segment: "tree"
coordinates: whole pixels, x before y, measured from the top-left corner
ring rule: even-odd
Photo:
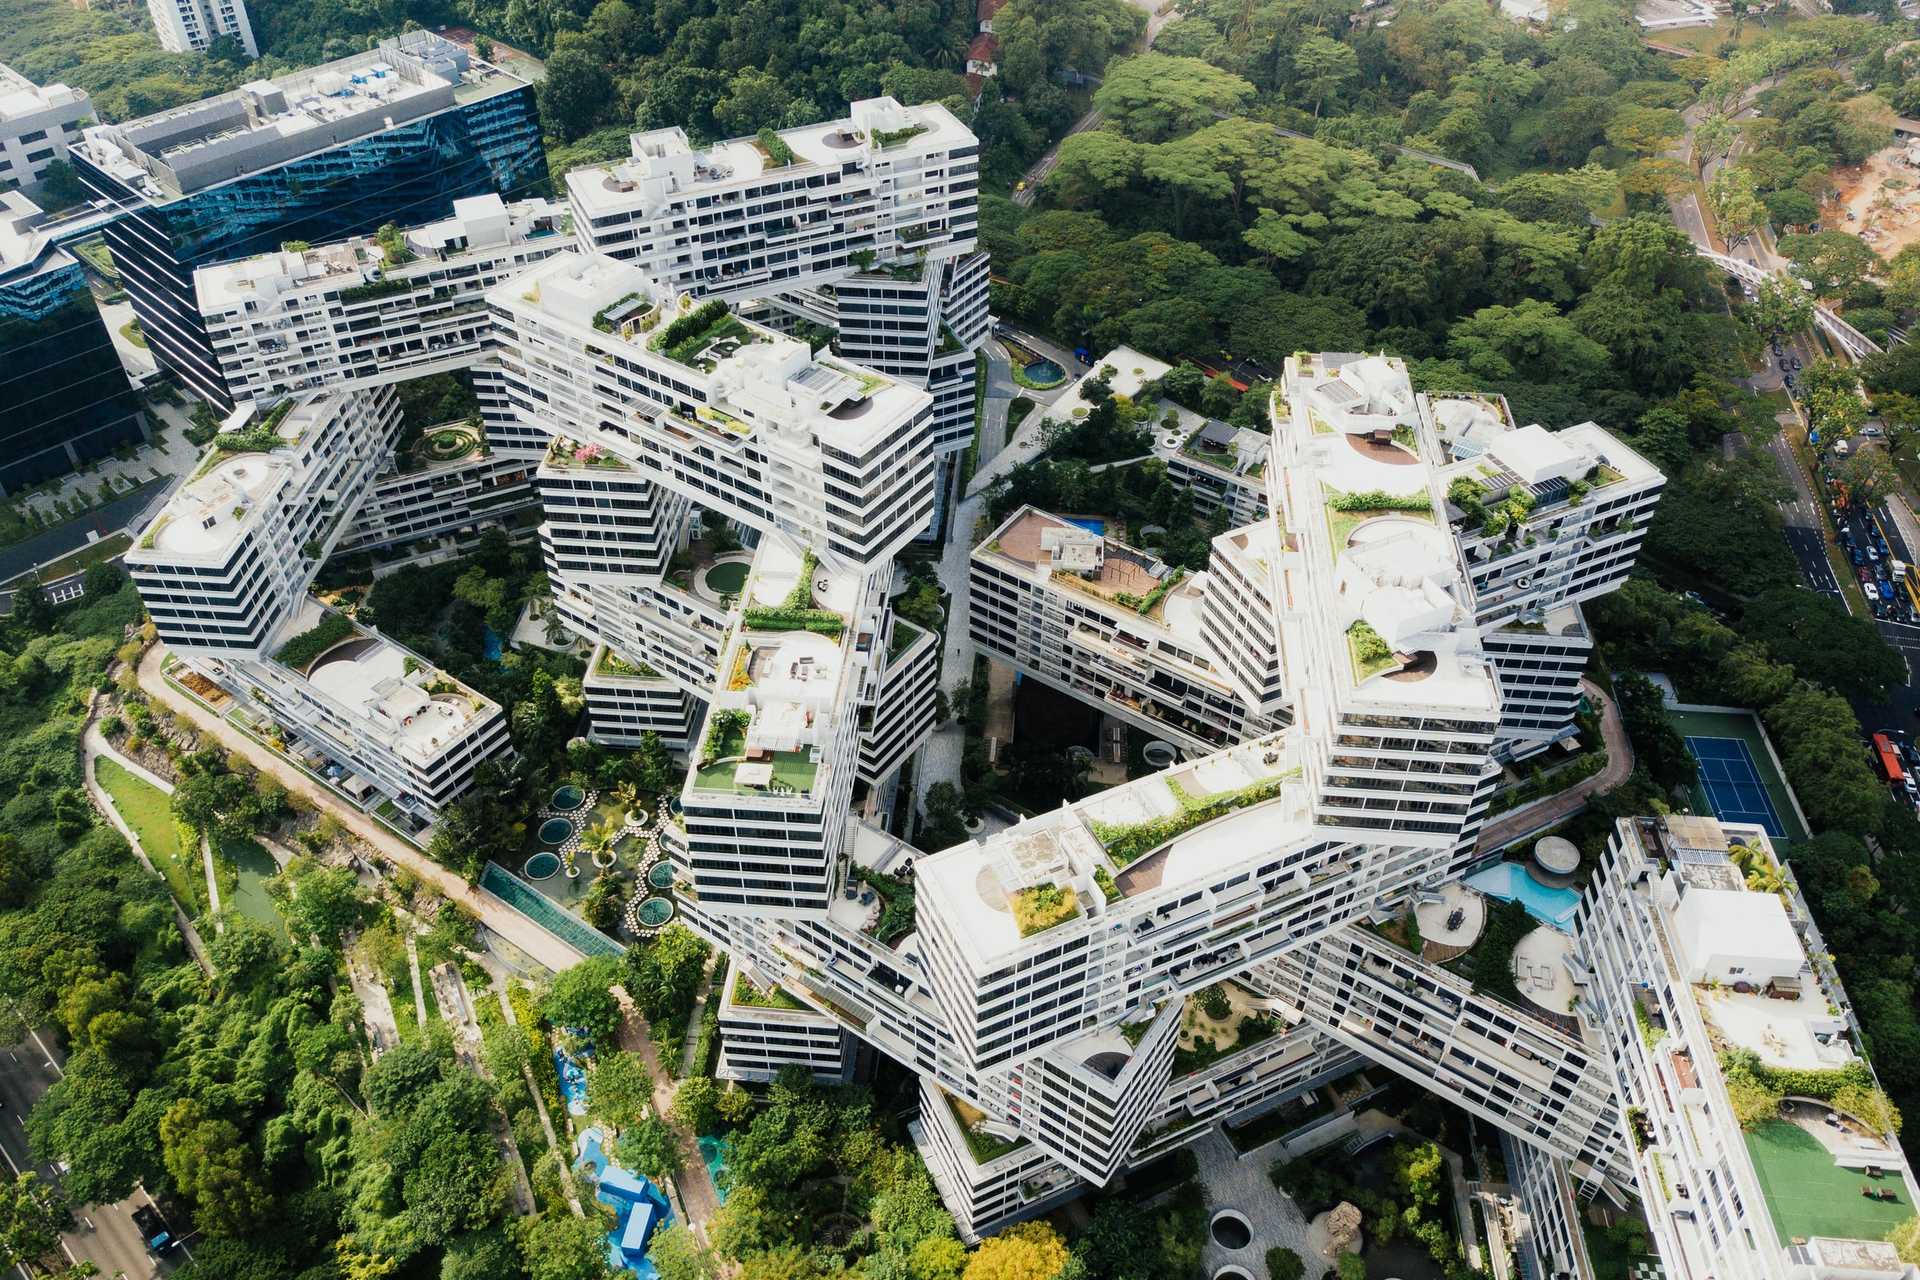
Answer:
[[[1714,218],[1721,236],[1729,247],[1739,244],[1757,229],[1766,216],[1766,210],[1755,191],[1751,174],[1745,168],[1723,168],[1707,186],[1706,203]]]
[[[0,1267],[11,1269],[20,1264],[36,1264],[58,1248],[60,1235],[71,1223],[72,1215],[64,1194],[58,1186],[42,1183],[35,1173],[28,1170],[0,1183]]]
[[[671,1116],[676,1123],[695,1133],[708,1133],[718,1126],[719,1115],[718,1101],[721,1091],[719,1084],[709,1076],[691,1076],[681,1081],[676,1089],[671,1106]]]
[[[518,1250],[502,1229],[494,1227],[458,1236],[448,1243],[441,1262],[439,1280],[518,1280],[526,1275],[524,1263]]]
[[[1269,1280],[1303,1280],[1305,1273],[1305,1264],[1298,1253],[1283,1247],[1275,1247],[1267,1250],[1265,1257]]]
[[[243,1238],[267,1217],[272,1199],[260,1179],[254,1152],[234,1122],[209,1115],[197,1101],[182,1098],[171,1106],[160,1120],[159,1131],[166,1169],[178,1191],[195,1207],[197,1222],[210,1237]]]
[[[1829,298],[1840,295],[1864,278],[1879,264],[1879,257],[1870,246],[1856,236],[1845,232],[1829,229],[1815,233],[1784,236],[1778,242],[1779,251],[1791,261],[1795,272],[1811,286],[1816,297]]]
[[[716,1273],[715,1261],[711,1250],[697,1239],[683,1222],[677,1221],[670,1226],[657,1231],[649,1242],[647,1255],[661,1280],[713,1280]]]
[[[1197,59],[1149,53],[1109,63],[1093,99],[1095,107],[1129,137],[1141,142],[1159,142],[1197,129],[1211,122],[1216,113],[1233,114],[1254,94],[1253,86],[1244,79]]]
[[[968,1262],[967,1251],[958,1239],[950,1235],[927,1237],[914,1246],[909,1256],[908,1269],[911,1280],[961,1280]]]
[[[587,1089],[591,1116],[618,1131],[624,1131],[636,1124],[649,1113],[653,1083],[642,1056],[631,1051],[617,1050],[596,1054],[587,1077]]]
[[[639,1120],[622,1133],[615,1148],[621,1164],[656,1181],[662,1181],[676,1174],[681,1166],[681,1154],[676,1136],[671,1128],[657,1117],[648,1116]]]
[[[570,141],[586,134],[604,119],[608,106],[614,99],[612,82],[603,61],[582,43],[575,42],[558,49],[546,60],[546,74],[537,87],[541,119],[564,140]]]
[[[552,1211],[523,1222],[520,1232],[521,1250],[530,1280],[613,1280],[613,1273],[607,1260],[606,1228],[598,1217],[578,1218],[564,1212]]]
[[[1337,1261],[1336,1268],[1339,1280],[1365,1280],[1366,1274],[1365,1262],[1358,1253],[1342,1253]]]
[[[1807,328],[1814,316],[1814,305],[1807,293],[1792,281],[1771,275],[1757,286],[1755,299],[1749,307],[1755,325],[1762,334],[1770,336],[1799,333]]]
[[[367,1072],[362,1086],[369,1105],[377,1115],[390,1118],[404,1117],[420,1102],[427,1092],[441,1077],[441,1065],[431,1050],[422,1046],[403,1043],[383,1054]]]
[[[1860,393],[1860,374],[1855,367],[1831,358],[1821,358],[1816,360],[1802,372],[1799,393],[1806,410],[1810,426],[1820,432],[1824,440],[1830,443],[1850,436],[1866,421],[1867,405]]]
[[[30,581],[15,591],[10,616],[29,635],[41,635],[52,631],[55,621],[54,608],[43,586],[37,581]]]
[[[97,601],[117,593],[129,581],[125,571],[110,561],[100,561],[87,567],[82,579],[82,591],[85,599]]]
[[[743,1259],[740,1267],[736,1273],[736,1280],[826,1280],[826,1272],[811,1253],[797,1245],[789,1244],[777,1248],[754,1254]]]
[[[622,978],[621,961],[603,956],[590,958],[559,973],[542,1004],[542,1013],[557,1027],[577,1029],[587,1038],[597,1043],[611,1042],[621,1020],[619,1003],[608,989]]]
[[[966,816],[960,791],[951,783],[943,780],[929,787],[922,801],[923,810],[917,836],[920,847],[936,850],[949,848],[967,841]]]
[[[1463,362],[1469,371],[1488,380],[1520,379],[1532,382],[1588,385],[1607,374],[1610,353],[1599,343],[1583,335],[1571,320],[1561,315],[1551,303],[1530,298],[1514,306],[1486,307],[1454,325],[1449,334],[1448,354]]]
[[[355,874],[349,867],[319,867],[303,859],[289,866],[288,870],[294,892],[278,905],[295,937],[316,937],[322,946],[337,950],[340,935],[362,922],[368,906],[360,895]]]
[[[1862,502],[1873,505],[1896,487],[1899,481],[1898,471],[1884,450],[1863,447],[1855,450],[1836,467],[1836,474],[1848,487],[1850,494]]]
[[[1907,673],[1901,656],[1882,639],[1871,618],[1854,617],[1836,600],[1792,586],[1766,591],[1742,612],[1741,630],[1744,637],[1762,643],[1776,661],[1789,663],[1799,675],[1835,689],[1845,696],[1871,702],[1885,699],[1888,689],[1904,682]]]
[[[1351,46],[1317,33],[1306,37],[1294,51],[1294,68],[1298,77],[1297,88],[1313,102],[1313,117],[1318,120],[1325,98],[1336,93],[1349,81],[1357,76],[1359,69],[1357,56]]]
[[[1633,743],[1637,763],[1646,768],[1656,782],[1665,787],[1690,786],[1697,778],[1697,765],[1686,749],[1684,741],[1665,718],[1663,695],[1659,687],[1636,672],[1626,672],[1615,677],[1615,695],[1626,729]]]
[[[1901,1260],[1909,1264],[1920,1264],[1920,1215],[1908,1219],[1893,1230],[1887,1237],[1888,1241],[1894,1244],[1897,1253]]]
[[[976,1251],[963,1274],[963,1280],[1052,1280],[1065,1270],[1069,1255],[1057,1232],[1045,1222],[1031,1221],[1016,1225],[984,1241]]]

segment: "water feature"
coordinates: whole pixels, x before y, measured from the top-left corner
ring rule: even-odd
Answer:
[[[488,862],[483,870],[479,886],[579,953],[588,956],[604,955],[616,957],[624,955],[625,948],[560,907],[533,887],[496,863]]]
[[[696,1140],[701,1157],[707,1168],[719,1203],[724,1205],[730,1192],[728,1172],[728,1161],[729,1145],[726,1139],[703,1135]]]
[[[483,657],[490,662],[500,662],[504,651],[502,638],[489,627],[483,627]]]
[[[1224,1249],[1237,1250],[1245,1248],[1252,1242],[1253,1235],[1251,1225],[1244,1216],[1233,1210],[1223,1210],[1217,1213],[1210,1224],[1209,1231],[1215,1243]]]
[[[237,886],[228,905],[246,917],[266,925],[281,937],[287,936],[286,926],[266,890],[266,881],[278,873],[278,865],[265,848],[253,840],[222,841],[219,853],[235,866],[238,874]]]
[[[674,910],[672,901],[668,898],[656,896],[648,898],[642,902],[638,910],[638,917],[640,924],[646,927],[659,927],[671,919]]]
[[[558,817],[545,820],[541,825],[538,834],[542,844],[559,845],[568,839],[574,832],[574,824],[570,819]]]
[[[1058,385],[1065,380],[1066,373],[1062,366],[1053,360],[1042,357],[1029,361],[1021,371],[1031,384],[1040,389],[1047,389]]]
[[[671,863],[663,860],[649,869],[646,878],[648,885],[654,888],[663,890],[671,887],[675,878],[674,868]]]
[[[1089,517],[1069,517],[1066,522],[1098,535],[1104,536],[1106,529],[1106,522],[1103,518]]]
[[[579,808],[585,801],[585,793],[579,786],[569,783],[557,787],[551,796],[550,805],[554,810],[569,811]]]
[[[562,860],[557,854],[547,851],[542,851],[534,854],[527,859],[523,867],[523,873],[531,880],[544,880],[556,874],[562,867]]]
[[[1466,885],[1501,902],[1519,900],[1533,918],[1562,932],[1571,932],[1580,897],[1574,889],[1542,885],[1519,863],[1503,862],[1466,878]]]
[[[747,561],[730,561],[714,565],[706,571],[704,581],[707,588],[718,595],[737,595],[745,586],[751,563]]]

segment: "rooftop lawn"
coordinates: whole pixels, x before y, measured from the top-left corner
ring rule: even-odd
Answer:
[[[773,766],[773,781],[777,784],[784,784],[802,792],[811,791],[819,766],[809,761],[809,750],[775,752],[770,762]],[[721,762],[696,771],[695,786],[701,789],[746,793],[759,792],[762,788],[737,786],[733,774],[743,761],[735,759]]]
[[[1743,1135],[1781,1242],[1790,1243],[1794,1237],[1829,1237],[1878,1240],[1915,1214],[1902,1181],[1896,1178],[1868,1179],[1861,1171],[1839,1168],[1829,1151],[1812,1135],[1790,1122],[1775,1119]],[[1859,1193],[1862,1186],[1896,1191],[1895,1201],[1874,1201]]]

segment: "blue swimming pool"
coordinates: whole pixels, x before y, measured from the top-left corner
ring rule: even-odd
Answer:
[[[726,1139],[703,1134],[697,1140],[697,1145],[714,1186],[718,1202],[724,1205],[729,1195],[729,1181],[727,1177],[727,1161],[729,1145]]]
[[[1106,520],[1098,518],[1067,518],[1069,523],[1104,537],[1106,530]]]
[[[1563,932],[1571,933],[1580,895],[1573,889],[1543,885],[1518,863],[1503,862],[1466,878],[1466,885],[1499,901],[1520,901],[1534,919]]]

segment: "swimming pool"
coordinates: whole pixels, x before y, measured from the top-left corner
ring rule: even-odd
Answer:
[[[1503,862],[1468,877],[1465,882],[1469,887],[1500,901],[1520,901],[1533,918],[1562,932],[1571,933],[1580,895],[1572,889],[1542,885],[1519,863]]]
[[[1068,523],[1089,531],[1098,535],[1104,536],[1106,529],[1106,520],[1098,518],[1068,518]]]
[[[713,1184],[718,1202],[724,1206],[729,1194],[729,1180],[727,1176],[727,1161],[729,1146],[726,1139],[703,1134],[697,1138],[697,1145]]]

